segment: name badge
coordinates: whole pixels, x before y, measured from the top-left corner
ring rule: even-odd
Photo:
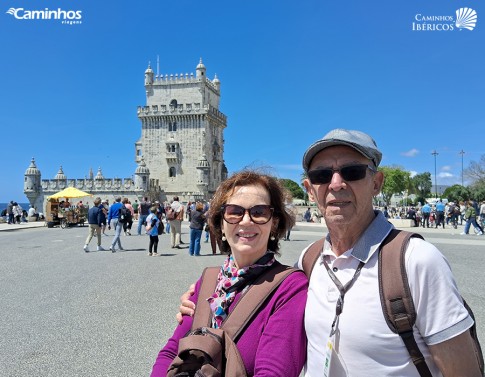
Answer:
[[[348,377],[347,369],[345,363],[340,355],[335,348],[335,336],[333,335],[327,340],[325,354],[325,360],[323,373],[324,377]]]

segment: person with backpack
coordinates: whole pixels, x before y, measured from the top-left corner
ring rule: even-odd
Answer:
[[[370,135],[357,131],[338,129],[332,131],[309,147],[303,156],[303,166],[308,178],[303,182],[311,200],[315,201],[325,217],[328,233],[321,252],[320,263],[316,263],[311,274],[309,294],[306,310],[306,329],[308,337],[308,359],[307,372],[308,376],[319,375],[329,360],[331,371],[341,368],[347,371],[349,375],[385,376],[390,374],[402,376],[419,376],[418,368],[413,364],[405,343],[400,336],[392,331],[384,317],[378,288],[379,249],[393,228],[381,214],[373,211],[372,198],[381,191],[385,176],[377,169],[383,155]],[[405,252],[405,264],[410,292],[416,313],[416,320],[413,327],[415,340],[421,351],[431,376],[476,376],[480,374],[469,330],[474,322],[464,305],[447,261],[435,246],[419,238],[411,238]],[[327,344],[321,340],[326,334],[329,343],[336,345],[335,354],[329,354]],[[302,268],[304,251],[298,262]],[[323,293],[335,291],[335,295]]]
[[[161,222],[157,215],[158,207],[153,205],[150,209],[150,213],[147,217],[146,222],[147,223],[146,227],[146,231],[149,236],[149,249],[148,256],[158,256],[158,252],[157,252],[159,240],[159,234],[160,234],[159,230],[161,226]]]
[[[121,214],[123,218],[122,222],[123,226],[123,230],[125,235],[131,236],[131,230],[133,222],[134,212],[133,208],[128,198],[124,197],[122,200],[123,205],[121,209]]]
[[[305,249],[299,258],[298,267],[304,269],[309,277],[309,287],[305,315],[305,328],[308,339],[305,376],[407,376],[458,376],[477,377],[483,375],[483,359],[476,336],[473,317],[460,295],[448,262],[435,246],[418,237],[411,237],[408,241],[398,242],[400,257],[395,259],[402,268],[398,277],[381,270],[381,264],[390,249],[386,245],[392,245],[397,233],[381,212],[373,210],[373,197],[379,194],[384,181],[384,174],[377,169],[383,156],[372,137],[360,131],[335,129],[309,147],[303,156],[303,167],[307,177],[304,184],[310,199],[316,203],[324,217],[328,232],[321,240]],[[380,285],[387,291],[401,286],[406,294],[392,300],[382,299]],[[317,250],[317,257],[308,269],[305,254]],[[191,314],[195,305],[183,300],[183,314]],[[386,315],[390,310],[397,315],[392,320]],[[412,329],[399,335],[400,328]]]
[[[166,213],[167,220],[170,225],[171,245],[172,248],[180,248],[181,240],[181,224],[183,220],[184,216],[184,207],[179,201],[178,196],[174,196],[173,200]]]
[[[463,235],[467,235],[471,226],[472,224],[474,228],[474,229],[479,231],[476,233],[479,235],[484,235],[483,230],[477,222],[476,220],[477,216],[477,213],[472,201],[470,199],[468,202],[467,200],[467,205],[465,215],[465,219],[466,221],[464,231],[459,234]]]
[[[190,223],[189,227],[190,232],[189,255],[194,256],[200,256],[200,251],[201,247],[200,244],[206,218],[203,212],[203,206],[202,202],[198,202],[194,203],[195,207],[191,210]]]
[[[306,339],[304,329],[304,310],[307,292],[307,279],[301,271],[290,269],[290,273],[263,299],[243,301],[261,291],[261,287],[272,283],[274,279],[267,276],[278,270],[285,271],[290,267],[281,265],[274,257],[279,254],[279,241],[294,222],[294,218],[285,209],[284,199],[285,192],[279,182],[273,177],[250,171],[242,171],[230,177],[219,186],[212,201],[208,216],[210,225],[217,237],[221,239],[223,251],[230,252],[222,266],[215,269],[214,281],[210,282],[210,290],[199,299],[199,294],[208,284],[205,279],[196,283],[194,296],[190,299],[206,308],[208,316],[204,319],[205,327],[192,329],[199,337],[185,336],[191,329],[195,317],[186,316],[160,352],[152,370],[151,377],[172,376],[190,365],[186,358],[190,351],[182,352],[188,341],[193,341],[193,347],[203,347],[206,341],[222,347],[222,353],[212,347],[208,352],[214,351],[219,358],[235,348],[225,348],[216,340],[222,336],[226,337],[226,345],[235,343],[246,376],[275,376],[298,377],[305,361]],[[234,315],[251,306],[257,308],[235,338],[227,338],[226,332],[232,332],[231,327],[225,328]],[[235,360],[230,358],[221,363],[227,368],[219,371],[221,376],[238,376],[233,371]],[[208,332],[216,332],[223,335],[202,336]],[[210,364],[217,361],[205,360]],[[204,364],[203,368],[212,368]]]

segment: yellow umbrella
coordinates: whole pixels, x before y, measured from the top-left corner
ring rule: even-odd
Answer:
[[[69,187],[49,197],[49,199],[66,198],[78,198],[90,196],[94,196],[93,195],[80,190],[74,187]]]

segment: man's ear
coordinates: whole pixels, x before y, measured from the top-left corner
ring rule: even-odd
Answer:
[[[374,184],[374,195],[378,195],[381,191],[384,181],[384,175],[382,172],[378,171],[379,172],[375,173],[373,182]]]
[[[310,201],[315,202],[316,202],[315,197],[313,193],[313,187],[309,179],[305,179],[303,182],[303,184],[308,194]]]

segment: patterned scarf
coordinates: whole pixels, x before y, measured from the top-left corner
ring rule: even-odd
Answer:
[[[228,314],[228,310],[236,295],[240,291],[245,292],[254,280],[255,280],[275,262],[274,252],[269,251],[252,265],[238,269],[235,264],[232,254],[226,259],[219,273],[215,293],[207,299],[210,305],[211,310],[213,314],[212,323],[212,328],[220,328]]]

